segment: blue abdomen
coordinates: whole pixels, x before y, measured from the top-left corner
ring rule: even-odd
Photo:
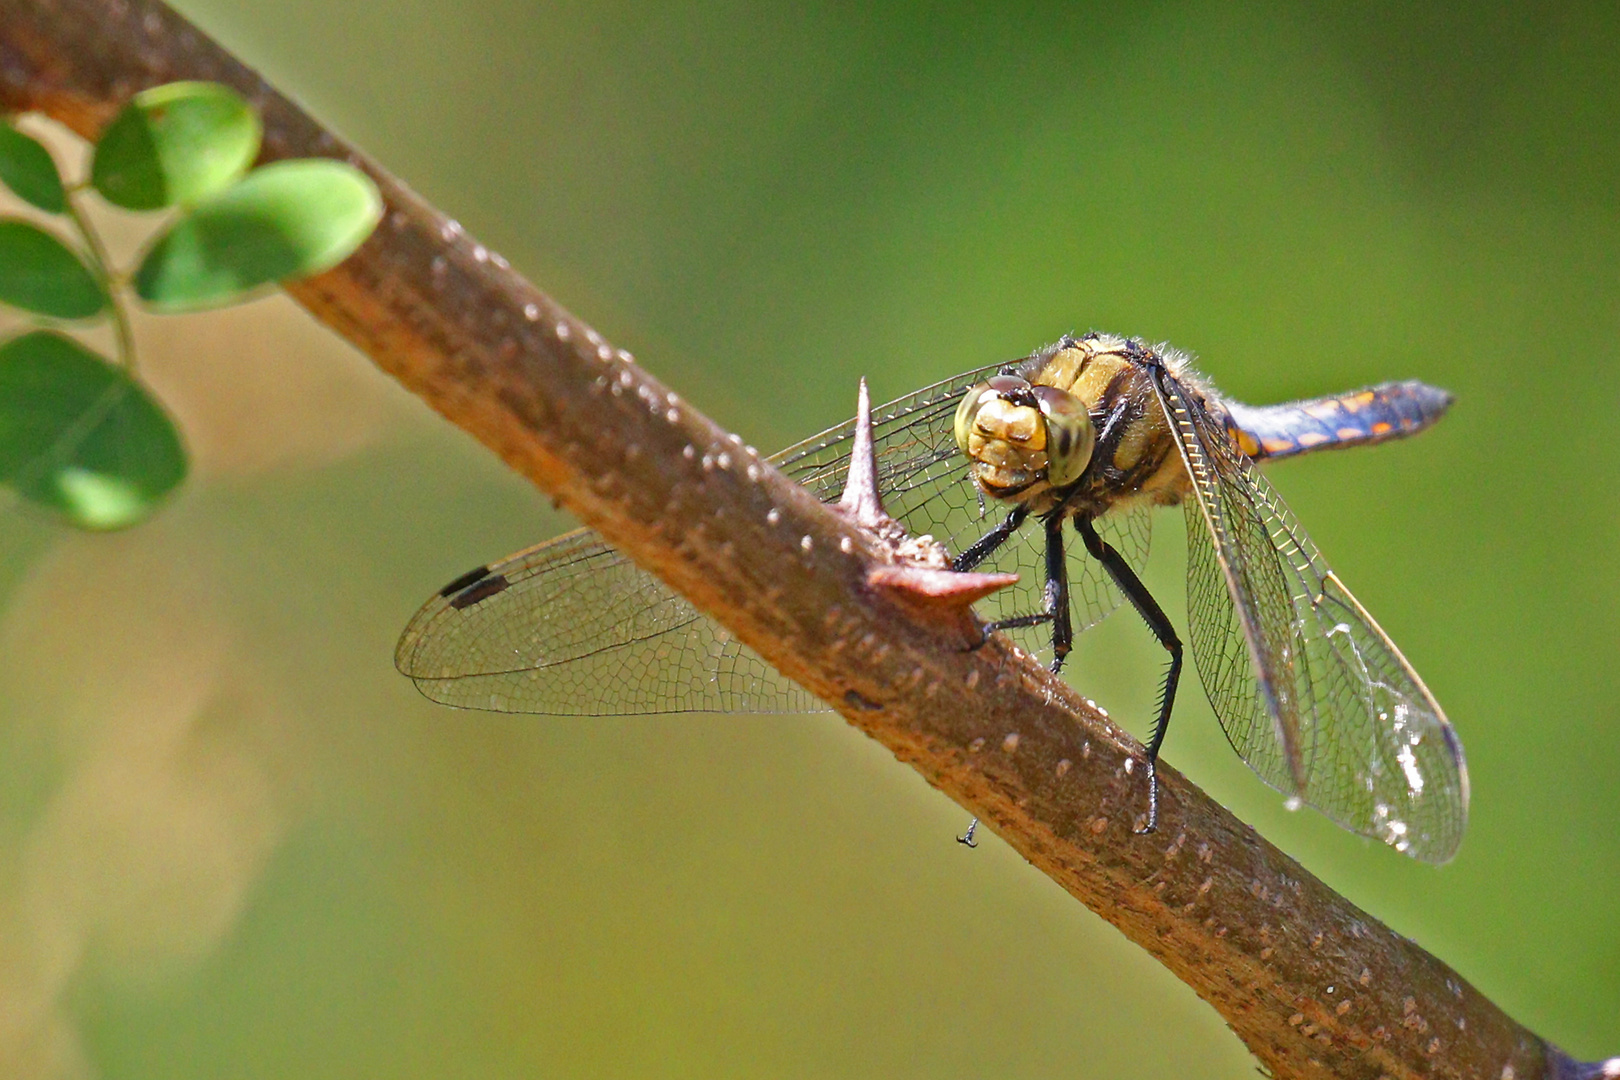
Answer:
[[[1254,460],[1273,459],[1321,449],[1375,443],[1416,433],[1440,418],[1453,400],[1449,392],[1415,381],[1386,384],[1322,398],[1265,406],[1253,406],[1229,401],[1224,403],[1230,415],[1228,430],[1235,444]]]

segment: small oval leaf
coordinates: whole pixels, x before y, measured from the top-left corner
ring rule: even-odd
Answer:
[[[53,235],[28,222],[15,219],[0,220],[0,301],[38,314],[65,319],[79,319],[94,316],[105,308],[108,298],[100,282],[76,255]]]
[[[176,428],[160,404],[130,375],[66,336],[50,331],[35,331],[0,345],[0,482],[12,486],[23,498],[58,512],[70,523],[93,531],[123,528],[144,518],[185,476],[188,462]]]
[[[48,150],[36,140],[8,124],[0,123],[0,180],[16,195],[39,209],[52,213],[62,213],[66,208],[65,191],[55,164]]]
[[[105,129],[97,143],[90,177],[95,188],[111,203],[134,211],[197,203],[229,187],[248,170],[259,150],[261,131],[258,117],[242,98],[224,85],[202,82],[178,82],[145,90],[135,96]]]
[[[334,267],[357,248],[380,220],[383,202],[368,176],[344,163],[321,159],[303,159],[276,163],[257,169],[224,193],[184,214],[155,242],[134,275],[136,293],[158,310],[175,311],[212,307],[236,301],[255,288],[273,282],[312,275]]]

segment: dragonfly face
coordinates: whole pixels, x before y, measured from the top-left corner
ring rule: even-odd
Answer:
[[[1418,382],[1394,383],[1314,400],[1259,408],[1225,400],[1193,372],[1185,357],[1129,339],[1094,334],[1062,340],[1018,362],[970,371],[874,410],[874,444],[884,505],[914,535],[929,533],[958,553],[954,566],[1019,573],[1021,583],[980,603],[988,622],[1059,667],[1078,634],[1129,600],[1170,655],[1161,708],[1148,749],[1149,777],[1175,700],[1184,649],[1177,631],[1136,574],[1146,558],[1150,510],[1180,504],[1188,527],[1188,632],[1194,665],[1231,745],[1267,783],[1349,828],[1426,861],[1443,862],[1456,851],[1467,819],[1468,781],[1461,746],[1439,706],[1400,652],[1332,572],[1254,462],[1319,449],[1372,443],[1418,431],[1443,414],[1450,396]],[[683,600],[584,529],[466,574],[425,605],[401,636],[395,663],[429,698],[461,707],[576,715],[701,711],[805,711],[824,708]],[[772,457],[777,467],[829,503],[841,495],[854,427],[848,422]],[[1156,788],[1150,778],[1148,826],[1156,813]],[[1083,541],[1071,552],[1066,527]]]
[[[1095,430],[1087,404],[1067,391],[1053,386],[1032,384],[1015,375],[998,375],[968,391],[957,411],[954,424],[955,441],[968,460],[973,481],[990,497],[1006,500],[1031,496],[1037,483],[1044,488],[1064,488],[1080,478],[1090,461],[1095,444]]]

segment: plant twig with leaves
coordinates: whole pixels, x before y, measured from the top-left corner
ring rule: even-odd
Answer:
[[[344,163],[322,160],[283,161],[253,169],[262,138],[259,118],[236,92],[220,84],[182,81],[138,93],[99,135],[87,181],[65,182],[48,148],[10,122],[0,123],[0,182],[45,216],[45,225],[20,217],[0,218],[0,300],[43,321],[78,328],[110,319],[116,344],[113,361],[60,329],[37,329],[0,343],[0,480],[28,502],[51,509],[70,524],[89,529],[118,529],[142,520],[183,480],[188,466],[181,436],[165,409],[138,375],[127,294],[151,312],[187,312],[242,302],[274,283],[319,273],[344,259],[371,233],[381,213],[380,195],[365,174]],[[171,211],[128,276],[114,267],[82,201],[95,196],[125,211]]]

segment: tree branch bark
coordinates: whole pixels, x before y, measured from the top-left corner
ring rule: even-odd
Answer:
[[[1581,1065],[1520,1026],[1444,964],[1351,905],[1162,763],[1160,831],[1132,834],[1145,797],[1136,744],[1069,687],[994,640],[974,652],[961,649],[959,631],[908,611],[866,583],[874,548],[870,537],[783,477],[401,184],[324,129],[184,20],[155,0],[8,0],[0,20],[0,107],[45,113],[89,138],[140,88],[180,79],[211,79],[237,88],[262,111],[266,159],[325,155],[352,161],[376,178],[389,207],[378,233],[337,270],[289,288],[295,298],[444,416],[472,434],[644,567],[658,575],[986,823],[1033,864],[1165,964],[1214,1006],[1274,1077],[1477,1077],[1495,1080],[1620,1076],[1617,1063]]]

